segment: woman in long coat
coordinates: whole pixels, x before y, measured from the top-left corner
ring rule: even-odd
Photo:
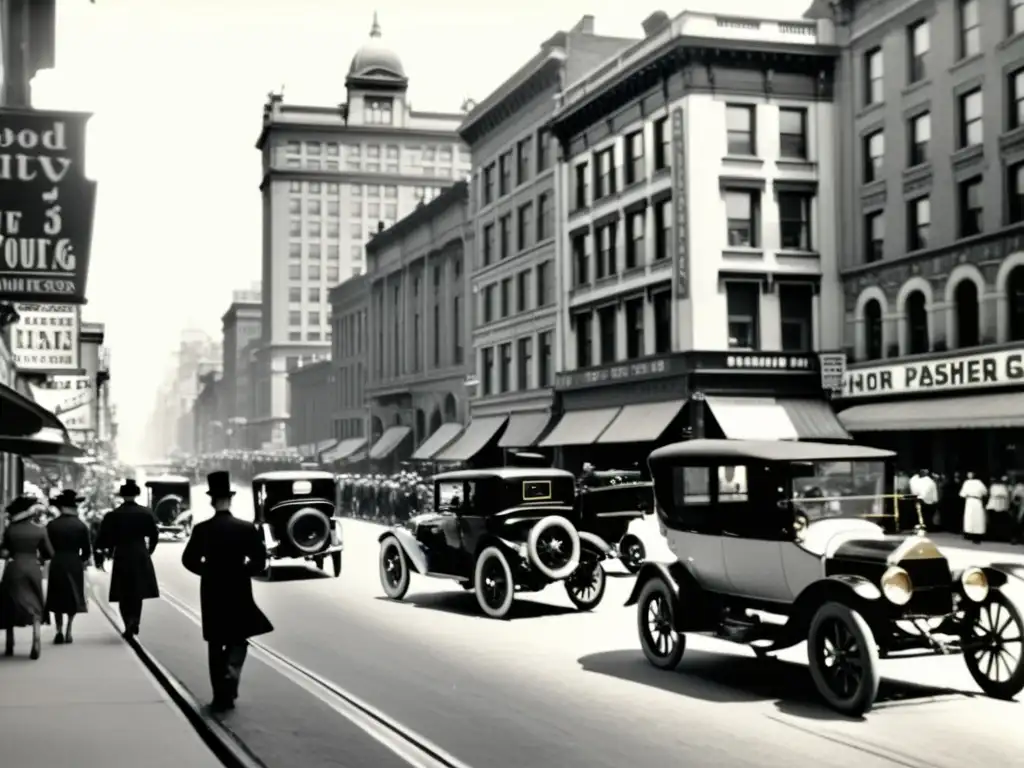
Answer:
[[[55,553],[50,564],[47,584],[46,611],[54,615],[56,627],[55,644],[73,643],[72,627],[75,614],[87,612],[84,580],[85,568],[91,556],[91,534],[89,528],[78,516],[78,505],[83,499],[72,490],[65,490],[52,502],[61,512],[59,517],[48,524],[46,530]]]
[[[14,654],[14,628],[32,626],[31,659],[38,659],[40,655],[40,625],[46,620],[41,562],[51,559],[53,550],[45,529],[33,522],[46,509],[35,498],[22,496],[14,500],[7,508],[8,525],[0,545],[0,554],[7,559],[0,585],[0,628],[6,630],[5,656]]]
[[[988,495],[988,490],[984,484],[976,478],[973,472],[968,472],[959,494],[964,500],[963,523],[963,534],[965,539],[972,541],[976,544],[980,544],[986,533],[986,513],[984,499]]]

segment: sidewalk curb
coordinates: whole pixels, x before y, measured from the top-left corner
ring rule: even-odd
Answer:
[[[149,672],[166,692],[213,754],[228,768],[268,768],[263,762],[248,750],[228,728],[206,712],[190,691],[186,688],[146,650],[136,637],[126,642]],[[92,602],[120,635],[122,630],[111,606],[98,595],[94,584],[90,580],[88,590],[93,598]]]

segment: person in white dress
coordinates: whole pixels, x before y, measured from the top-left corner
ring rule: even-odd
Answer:
[[[963,534],[965,539],[972,541],[976,544],[980,544],[986,532],[986,514],[984,500],[988,493],[986,486],[974,476],[974,472],[968,472],[960,491],[960,497],[964,499],[963,526]]]

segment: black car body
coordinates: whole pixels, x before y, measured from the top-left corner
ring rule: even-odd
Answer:
[[[326,557],[331,559],[335,577],[341,576],[344,545],[341,513],[336,504],[336,483],[334,475],[323,471],[274,471],[261,474],[253,478],[254,521],[266,544],[268,556],[268,576],[272,576],[273,561],[295,558],[313,562],[322,570]]]
[[[909,536],[887,536],[877,522],[902,499],[892,493],[894,453],[860,446],[786,442],[695,440],[659,448],[649,457],[660,527],[677,562],[644,564],[627,605],[637,604],[638,630],[643,651],[653,665],[667,669],[677,667],[685,648],[685,633],[705,633],[750,646],[760,656],[807,641],[810,672],[820,694],[835,710],[858,715],[871,707],[879,690],[879,658],[961,653],[974,680],[991,697],[1011,698],[1024,688],[1022,593],[1023,582],[1010,567],[995,565],[954,570],[939,549],[920,530]]]
[[[575,479],[570,473],[552,468],[504,468],[447,472],[434,477],[434,512],[416,516],[403,525],[393,527],[381,535],[380,576],[386,594],[397,601],[406,595],[411,573],[456,580],[475,593],[482,612],[493,618],[503,618],[510,612],[516,592],[539,591],[553,582],[564,581],[569,597],[580,610],[595,608],[604,595],[605,575],[600,562],[608,545],[589,533],[578,530],[579,520],[575,502]]]
[[[145,483],[148,493],[148,505],[156,517],[158,531],[162,534],[170,534],[180,538],[188,536],[193,524],[193,515],[191,509],[191,483],[187,477],[173,475],[161,475],[147,479]]]
[[[592,533],[608,544],[605,557],[620,559],[623,565],[632,573],[637,573],[646,558],[646,548],[641,538],[628,530],[632,521],[643,517],[654,510],[653,483],[644,479],[642,472],[625,470],[600,470],[588,472],[580,478],[576,500],[579,513],[581,529]]]

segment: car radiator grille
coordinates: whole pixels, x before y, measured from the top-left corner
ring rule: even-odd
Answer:
[[[915,591],[910,601],[904,608],[904,615],[925,615],[929,616],[944,615],[952,611],[953,595],[952,575],[946,558],[929,559],[905,561],[900,564],[909,574]]]
[[[915,588],[951,587],[952,577],[946,558],[928,559],[902,561],[899,565],[907,571]]]

